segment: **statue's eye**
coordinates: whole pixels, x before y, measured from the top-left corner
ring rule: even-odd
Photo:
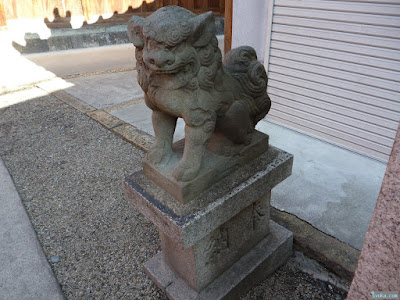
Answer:
[[[169,51],[173,51],[175,47],[176,46],[167,45],[169,44],[164,44],[165,49]]]

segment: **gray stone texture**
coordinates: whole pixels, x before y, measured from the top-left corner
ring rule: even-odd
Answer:
[[[58,105],[59,100],[49,101],[50,96],[10,106],[0,112],[0,151],[28,211],[30,219],[43,246],[47,257],[59,255],[60,261],[52,266],[68,299],[109,299],[114,297],[121,299],[165,299],[165,295],[149,280],[142,270],[142,263],[161,250],[156,228],[138,213],[123,196],[120,182],[121,178],[140,168],[141,151],[110,134],[101,126],[67,105]],[[10,60],[10,69],[4,63],[5,69],[1,82],[5,86],[11,82],[15,83],[28,75],[37,82],[41,65],[48,70],[62,74],[70,74],[110,70],[115,62],[116,69],[128,66],[124,54],[109,48],[115,47],[102,47],[89,49],[43,53],[32,73],[27,65],[17,63],[13,56],[4,55],[2,62]],[[263,283],[253,288],[244,299],[303,299],[307,297],[322,299],[335,299],[337,291],[301,272],[289,264],[285,264]],[[39,97],[36,93],[24,91],[27,100]],[[29,62],[27,56],[20,56],[21,61]],[[14,94],[8,94],[10,99],[19,98]],[[61,158],[59,163],[50,157]]]
[[[222,64],[222,56],[215,33],[215,19],[212,12],[197,15],[179,6],[168,6],[159,9],[147,18],[133,16],[128,24],[128,36],[135,47],[136,67],[138,74],[138,81],[144,92],[146,104],[153,110],[152,118],[155,136],[155,142],[147,154],[147,162],[156,168],[164,169],[173,155],[172,144],[177,118],[182,118],[185,122],[185,137],[184,154],[175,165],[171,177],[180,182],[188,182],[194,180],[199,174],[207,146],[214,132],[222,135],[239,147],[243,144],[247,145],[251,143],[255,125],[268,113],[271,103],[266,91],[267,77],[264,67],[257,59],[256,51],[252,48],[245,46],[234,49],[227,53]]]
[[[141,171],[128,176],[124,183],[126,193],[128,198],[136,208],[158,227],[163,229],[164,233],[171,237],[177,242],[182,243],[184,248],[190,247],[254,202],[291,174],[293,158],[290,154],[270,146],[267,152],[245,165],[215,184],[210,188],[187,204],[183,205],[174,199],[166,192],[146,178]]]
[[[165,292],[170,299],[180,300],[205,299],[239,299],[242,294],[274,272],[277,268],[281,266],[292,253],[292,233],[281,226],[271,221],[269,224],[270,234],[248,252],[204,289],[198,292],[193,289],[174,272],[164,260],[165,255],[162,251],[146,263],[144,267],[147,275]]]
[[[183,203],[189,202],[209,187],[256,157],[267,151],[268,147],[268,136],[257,131],[252,134],[252,142],[248,145],[242,145],[242,147],[235,145],[225,138],[218,135],[213,135],[210,140],[203,156],[203,160],[198,174],[196,178],[189,182],[176,181],[173,175],[175,167],[183,157],[185,140],[178,141],[173,146],[173,154],[167,163],[157,168],[145,158],[143,161],[144,175],[171,195],[177,200]]]
[[[203,289],[250,250],[264,238],[269,234],[269,216],[270,192],[255,202],[251,204],[231,219],[217,228],[194,245],[189,248],[185,249],[182,244],[178,244],[174,239],[163,233],[162,229],[159,229],[164,261],[169,266],[195,290],[199,291]]]
[[[216,179],[213,185],[207,188],[191,201],[185,204],[179,202],[165,191],[162,186],[158,186],[148,179],[142,171],[133,174],[125,180],[125,189],[127,197],[137,209],[158,227],[163,253],[163,261],[176,275],[183,280],[188,287],[183,289],[191,295],[190,288],[196,292],[201,294],[215,284],[215,280],[221,280],[213,289],[220,290],[220,284],[234,288],[241,280],[237,280],[233,286],[229,278],[216,279],[232,266],[242,269],[236,262],[250,253],[258,253],[254,247],[264,239],[274,239],[273,234],[269,230],[269,222],[270,192],[273,187],[290,175],[293,159],[291,155],[281,150],[271,147],[262,154],[253,152],[251,148],[246,149],[254,159],[247,158],[242,165],[219,181]],[[271,247],[285,245],[282,250],[283,256],[275,257],[276,253],[270,253],[269,257],[256,258],[257,264],[265,260],[269,261],[270,273],[287,258],[291,251],[292,233],[289,238],[284,238],[276,244],[272,243]],[[248,275],[236,273],[242,280]],[[180,287],[175,293],[183,294]],[[214,290],[209,295],[214,299]],[[157,275],[151,275],[158,282]],[[173,299],[178,296],[168,295]],[[259,134],[262,139],[264,134]],[[149,274],[155,273],[149,270]]]

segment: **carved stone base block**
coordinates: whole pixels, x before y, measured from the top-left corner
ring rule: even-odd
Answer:
[[[182,244],[177,243],[160,229],[159,231],[163,252],[164,261],[168,265],[180,276],[185,279],[188,285],[197,291],[201,290],[232,265],[268,235],[269,231],[269,220],[270,192],[244,209],[238,214],[223,224],[207,235],[191,247],[185,249]]]
[[[292,233],[283,227],[270,220],[270,234],[248,252],[204,289],[198,292],[193,289],[175,272],[171,268],[165,261],[163,251],[145,263],[144,268],[146,273],[159,288],[165,292],[169,299],[180,300],[205,299],[238,299],[244,293],[263,280],[281,266],[292,253],[292,247],[293,237]]]
[[[173,173],[174,169],[183,156],[184,143],[184,139],[173,144],[174,154],[166,165],[158,166],[154,166],[144,158],[143,165],[145,176],[161,187],[177,200],[183,203],[187,203],[216,182],[233,172],[241,166],[268,150],[269,140],[269,136],[256,130],[253,134],[252,140],[249,145],[235,145],[229,140],[217,134],[213,134],[203,158],[203,162],[199,174],[194,180],[187,182],[177,182],[173,177]]]
[[[250,283],[253,277],[249,274],[269,274],[285,260],[291,252],[292,234],[269,220],[269,213],[271,189],[290,175],[293,161],[292,155],[271,146],[268,150],[254,159],[238,167],[222,179],[203,191],[188,203],[181,203],[169,193],[149,179],[140,171],[127,177],[124,184],[127,197],[141,213],[158,227],[162,248],[162,260],[158,256],[146,264],[147,272],[160,287],[165,289],[172,299],[190,299],[203,296],[208,299],[218,299],[226,296],[238,286],[247,286],[239,283],[243,280]],[[184,290],[190,292],[192,298],[178,297]],[[173,294],[172,286],[178,286],[181,291]],[[168,280],[164,278],[165,271],[172,276]],[[181,281],[185,284],[177,284]],[[175,285],[169,284],[175,281]]]

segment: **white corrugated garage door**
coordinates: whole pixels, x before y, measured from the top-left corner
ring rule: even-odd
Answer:
[[[265,62],[269,73],[269,84],[268,89],[273,105],[267,119],[293,128],[386,162],[390,153],[400,118],[400,0],[363,1],[276,0],[271,5],[272,16],[267,41]]]

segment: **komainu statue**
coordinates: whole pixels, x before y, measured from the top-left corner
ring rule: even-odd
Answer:
[[[175,6],[168,6],[160,9],[147,18],[133,16],[129,22],[128,33],[131,41],[136,48],[138,80],[145,94],[145,102],[152,111],[152,119],[155,135],[155,143],[146,157],[153,165],[161,165],[167,163],[173,153],[172,144],[177,118],[183,118],[185,122],[185,143],[183,155],[173,172],[175,180],[183,182],[191,181],[198,175],[204,153],[211,136],[215,133],[222,135],[234,143],[248,145],[251,141],[255,126],[269,111],[271,103],[266,91],[267,77],[264,67],[257,59],[255,50],[247,46],[239,47],[228,52],[223,62],[217,39],[213,32],[215,21],[212,12],[197,15],[181,7]]]

